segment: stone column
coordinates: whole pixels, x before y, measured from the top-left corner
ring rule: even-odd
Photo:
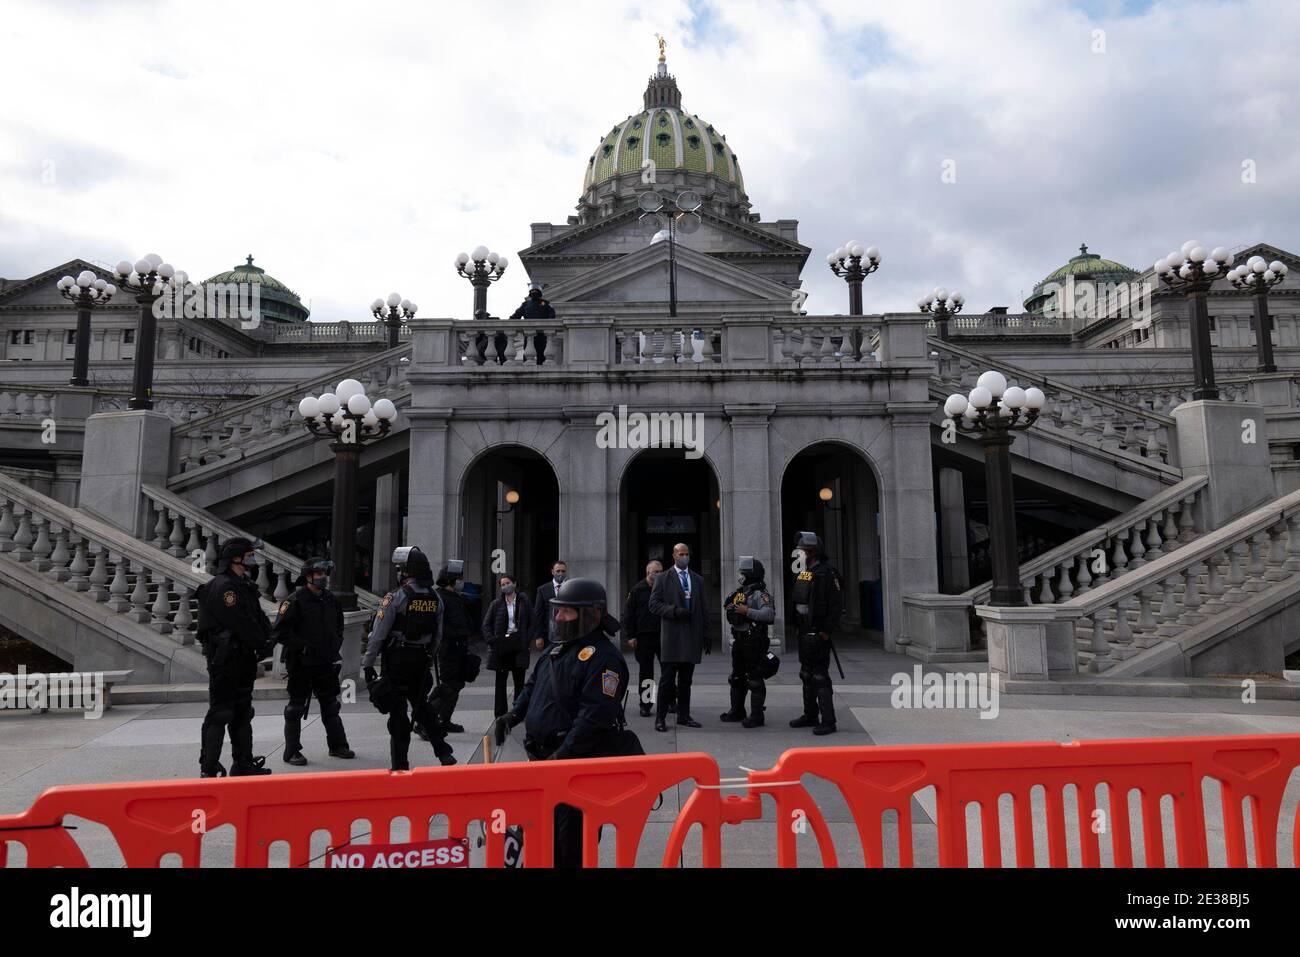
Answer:
[[[720,521],[724,551],[732,553],[720,556],[720,581],[724,589],[740,555],[753,555],[764,563],[770,593],[776,603],[777,618],[769,632],[772,641],[783,647],[785,632],[783,591],[785,559],[782,553],[780,495],[772,492],[769,426],[775,405],[742,404],[725,406],[731,435],[731,475],[719,478],[727,489],[721,493],[722,505]],[[724,625],[723,649],[728,649],[730,636]]]
[[[401,495],[400,472],[394,471],[378,477],[376,481],[374,518],[372,581],[372,591],[379,593],[387,592],[396,586],[395,572],[390,560],[393,550],[404,543],[400,542],[401,522],[400,501]]]
[[[614,607],[621,602],[623,584],[619,573],[620,559],[617,493],[610,476],[618,457],[609,450],[598,447],[596,418],[600,413],[611,411],[607,406],[576,407],[567,405],[562,411],[567,423],[563,436],[564,452],[553,454],[553,461],[564,461],[559,470],[560,497],[559,508],[560,521],[559,544],[560,555],[568,564],[570,577],[592,577],[603,583]]]
[[[1263,408],[1255,404],[1217,400],[1196,400],[1180,405],[1172,411],[1176,422],[1180,464],[1185,478],[1207,475],[1209,484],[1202,497],[1202,528],[1209,530],[1215,529],[1276,496],[1268,446],[1268,430]]]
[[[400,544],[418,545],[435,564],[445,561],[451,549],[456,545],[456,516],[454,512],[456,490],[448,488],[446,469],[451,409],[425,409],[410,412],[408,522],[407,541]]]
[[[881,491],[882,497],[885,610],[885,651],[900,652],[899,639],[905,637],[907,626],[902,597],[904,593],[936,593],[938,589],[938,557],[930,442],[930,420],[934,410],[930,402],[888,404],[892,444],[889,464],[879,463],[885,469]]]
[[[939,473],[940,536],[942,544],[942,582],[944,592],[957,595],[970,587],[966,512],[964,494],[964,477],[958,469],[942,468]]]
[[[133,536],[144,537],[153,531],[147,525],[147,508],[140,491],[143,484],[165,485],[168,476],[172,422],[166,415],[152,410],[105,412],[86,419],[79,505]]]

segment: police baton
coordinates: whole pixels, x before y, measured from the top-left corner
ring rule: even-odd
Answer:
[[[834,644],[828,633],[828,637],[827,639],[830,649],[835,660],[836,665],[842,681],[847,679],[844,672]]]

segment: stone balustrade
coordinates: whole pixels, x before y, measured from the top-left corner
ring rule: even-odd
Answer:
[[[55,389],[32,389],[10,388],[0,391],[0,421],[25,421],[38,422],[54,416]]]
[[[380,321],[352,322],[344,320],[335,322],[264,323],[250,333],[253,338],[278,343],[309,342],[323,343],[340,342],[382,342],[388,339],[388,327]],[[399,332],[399,339],[406,340],[410,338],[410,328],[403,325]]]
[[[1016,366],[932,338],[929,343],[937,353],[935,382],[948,392],[967,392],[974,387],[980,374],[990,369],[1002,372],[1010,383],[1025,387],[1036,385],[1047,394],[1048,403],[1035,428],[1051,428],[1111,452],[1124,452],[1172,466],[1174,421],[1170,416],[1149,409],[1122,403],[1091,392],[1066,385],[1056,380],[1048,380]]]
[[[1100,673],[1159,644],[1175,640],[1185,646],[1195,642],[1198,627],[1224,615],[1251,598],[1300,572],[1300,491],[1271,502],[1215,530],[1196,536],[1189,533],[1176,550],[1163,549],[1154,561],[1143,556],[1142,565],[1055,603],[1016,608],[980,606],[975,610],[988,626],[990,668],[1017,677],[1054,677],[1076,673],[1081,663],[1091,673]],[[1086,648],[1079,650],[1079,631],[1086,639]]]
[[[1048,336],[1069,337],[1077,327],[1077,323],[1071,320],[1024,314],[989,313],[985,314],[959,314],[948,319],[948,331],[950,336],[980,337],[985,336],[1020,336],[1039,337]],[[937,322],[931,318],[927,324],[927,333],[933,337],[939,334]]]
[[[150,543],[154,548],[189,562],[209,575],[215,574],[220,542],[239,537],[253,540],[255,536],[228,523],[174,494],[156,486],[144,485],[141,491],[149,505],[153,537]],[[302,570],[303,560],[274,546],[266,545],[256,550],[261,560],[258,571],[257,583],[264,598],[277,604],[287,598]],[[379,597],[361,589],[356,589],[359,606],[367,610],[378,607]]]

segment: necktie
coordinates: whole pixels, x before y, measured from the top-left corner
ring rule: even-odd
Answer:
[[[681,583],[686,608],[690,609],[689,579],[687,571],[679,571],[679,576]]]

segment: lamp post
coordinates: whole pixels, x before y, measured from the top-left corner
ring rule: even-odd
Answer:
[[[880,264],[880,256],[878,248],[873,246],[866,248],[856,241],[851,241],[827,256],[828,265],[835,275],[845,280],[849,287],[850,299],[850,316],[863,316],[862,284],[865,278],[877,270]]]
[[[331,585],[344,610],[356,610],[357,602],[354,586],[354,561],[360,452],[366,443],[386,435],[397,414],[394,404],[385,397],[371,403],[361,383],[354,379],[346,379],[339,383],[335,391],[318,397],[307,396],[300,401],[298,411],[312,435],[332,441],[329,449],[335,453],[335,470],[330,557],[335,561]]]
[[[141,310],[137,327],[133,366],[132,394],[127,406],[132,410],[148,410],[153,408],[152,394],[156,338],[156,317],[154,311],[155,300],[170,291],[175,269],[156,254],[149,254],[133,264],[125,260],[117,264],[116,271],[121,283],[134,292]]]
[[[398,347],[401,327],[404,321],[414,318],[418,307],[409,300],[402,298],[400,294],[393,292],[385,299],[376,299],[371,305],[371,310],[376,319],[384,324],[387,330],[388,348],[392,349]]]
[[[966,396],[954,393],[946,401],[942,409],[960,431],[975,436],[984,445],[988,502],[992,580],[991,606],[1021,606],[1027,603],[1020,580],[1012,475],[1009,451],[1014,432],[1026,429],[1036,421],[1045,403],[1045,394],[1036,387],[1025,389],[1008,385],[1004,376],[996,371],[987,371],[979,377],[976,387]]]
[[[1253,256],[1245,263],[1237,266],[1228,272],[1227,277],[1236,289],[1252,292],[1254,301],[1253,323],[1259,362],[1257,371],[1264,373],[1274,373],[1278,370],[1274,360],[1272,337],[1272,322],[1268,311],[1267,300],[1269,289],[1285,278],[1288,267],[1280,261],[1268,263],[1260,256]]]
[[[84,270],[75,278],[66,275],[58,281],[57,286],[62,296],[75,305],[77,312],[73,374],[68,384],[75,386],[89,386],[88,369],[92,310],[108,303],[116,292],[117,287],[96,276],[92,270]]]
[[[928,294],[917,301],[920,312],[933,315],[940,339],[947,342],[950,336],[948,322],[950,318],[961,312],[964,306],[964,297],[959,291],[951,294],[944,287],[936,287],[932,294]]]
[[[472,284],[474,291],[473,319],[488,319],[487,306],[487,291],[490,284],[501,278],[508,264],[508,259],[481,245],[468,254],[460,252],[455,259],[455,264],[458,274],[468,279]]]
[[[1233,254],[1224,247],[1217,247],[1210,253],[1196,240],[1188,240],[1181,248],[1154,264],[1154,271],[1172,291],[1185,291],[1189,307],[1194,387],[1193,400],[1217,400],[1219,396],[1214,374],[1207,305],[1207,293],[1213,282],[1225,275],[1225,268],[1233,265]]]
[[[652,215],[659,222],[661,217],[667,220],[667,226],[656,232],[650,243],[666,238],[669,244],[669,317],[677,318],[677,294],[675,252],[676,236],[678,232],[689,235],[697,231],[702,221],[698,211],[703,205],[702,197],[696,190],[686,190],[674,197],[666,197],[653,189],[639,195],[638,204],[642,211],[640,220]]]

